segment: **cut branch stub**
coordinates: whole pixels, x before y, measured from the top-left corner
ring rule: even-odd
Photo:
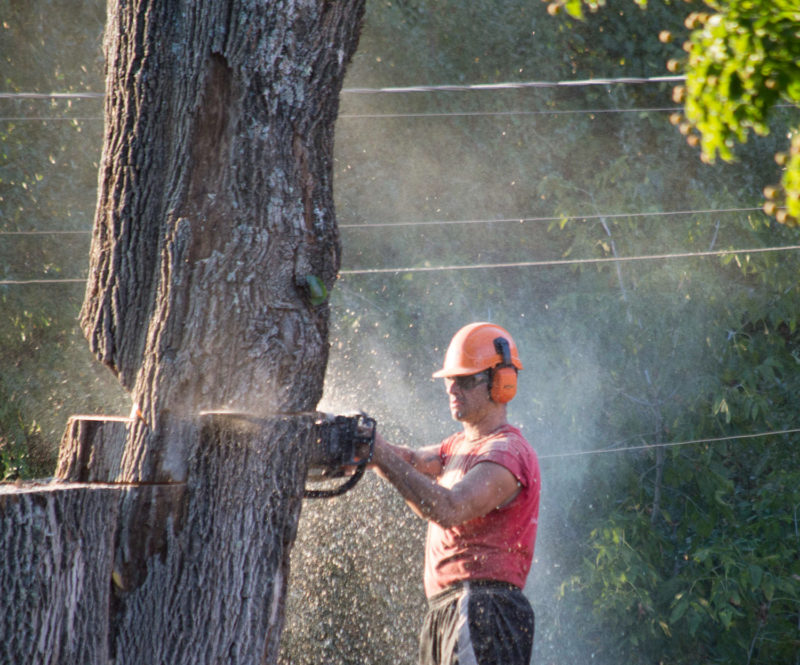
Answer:
[[[58,461],[55,477],[60,480],[76,482],[114,482],[118,477],[123,450],[131,422],[130,418],[107,416],[76,415],[70,418],[60,444]]]

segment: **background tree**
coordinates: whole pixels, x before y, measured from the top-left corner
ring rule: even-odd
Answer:
[[[706,3],[712,12],[692,12],[686,19],[686,26],[693,31],[684,46],[688,54],[685,65],[687,78],[685,87],[675,88],[675,99],[684,102],[687,125],[681,127],[691,145],[699,143],[703,161],[713,161],[717,155],[726,160],[734,159],[733,144],[747,140],[750,130],[759,135],[770,133],[768,119],[778,103],[800,106],[800,7],[790,0],[773,2],[713,1]],[[795,121],[788,135],[789,148],[775,154],[775,159],[783,168],[780,186],[765,186],[765,210],[783,223],[797,224],[800,212],[800,127]]]
[[[692,147],[700,146],[702,162],[711,163],[718,156],[727,161],[735,160],[735,144],[746,141],[750,132],[763,136],[770,132],[769,119],[778,103],[800,106],[800,35],[798,29],[800,10],[794,0],[703,0],[708,10],[690,11],[683,24],[690,34],[681,46],[689,55],[670,59],[666,64],[671,72],[685,71],[687,84],[675,86],[672,99],[684,105],[684,114],[674,113],[671,119]],[[787,136],[789,147],[775,154],[775,160],[782,168],[780,185],[764,185],[765,211],[783,223],[795,225],[800,214],[800,142],[797,123],[793,122]],[[574,18],[584,18],[584,6],[596,13],[604,3],[593,0],[556,0],[548,4],[548,11],[555,16],[563,8]],[[663,43],[676,42],[676,36],[665,23],[658,34]],[[634,0],[642,8],[654,7],[646,0]]]
[[[3,280],[72,279],[77,281],[0,287],[0,363],[0,388],[3,416],[0,431],[0,477],[43,477],[53,473],[57,444],[68,416],[80,412],[127,413],[130,404],[114,377],[91,358],[84,337],[74,323],[84,293],[87,244],[96,200],[98,159],[102,142],[102,115],[97,94],[103,91],[101,46],[106,6],[87,2],[67,13],[51,2],[19,3],[3,2],[0,50],[3,60],[2,84],[4,92],[46,95],[57,91],[79,95],[74,98],[7,98],[2,100],[2,161],[0,165],[1,228],[0,259]]]

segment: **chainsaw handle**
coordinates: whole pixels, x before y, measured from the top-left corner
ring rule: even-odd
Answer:
[[[359,465],[353,475],[346,481],[336,488],[321,490],[312,490],[304,489],[303,497],[308,499],[333,498],[342,495],[354,487],[359,481],[366,470],[366,465]]]

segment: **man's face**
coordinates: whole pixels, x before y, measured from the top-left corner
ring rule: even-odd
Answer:
[[[486,371],[471,375],[455,377],[448,377],[444,379],[446,388],[449,398],[449,406],[452,417],[456,420],[462,422],[476,422],[482,417],[485,411],[491,404],[488,388],[488,376]]]

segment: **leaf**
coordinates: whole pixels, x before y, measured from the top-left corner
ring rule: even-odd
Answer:
[[[699,612],[695,611],[689,615],[688,621],[688,625],[689,631],[690,636],[694,637],[702,621],[702,616]]]
[[[678,601],[672,610],[669,621],[670,624],[674,624],[682,618],[686,612],[689,606],[689,597],[684,595],[678,600]]]
[[[725,398],[722,398],[714,405],[713,412],[714,415],[723,414],[725,418],[726,423],[730,423],[731,417],[730,409],[727,402]]]
[[[694,554],[692,558],[698,563],[705,564],[710,558],[710,548],[702,548],[697,550]]]
[[[768,602],[771,602],[774,595],[775,588],[773,583],[771,579],[767,578],[764,581],[762,586],[765,597]]]
[[[577,19],[583,18],[583,5],[582,0],[567,0],[564,6],[565,6],[566,12],[571,16]]]
[[[314,275],[306,275],[305,280],[310,303],[314,306],[318,306],[324,303],[328,297],[328,292],[326,286],[320,278]]]
[[[760,587],[763,576],[763,569],[759,566],[753,564],[748,565],[749,575],[751,584],[754,589],[758,589]]]

